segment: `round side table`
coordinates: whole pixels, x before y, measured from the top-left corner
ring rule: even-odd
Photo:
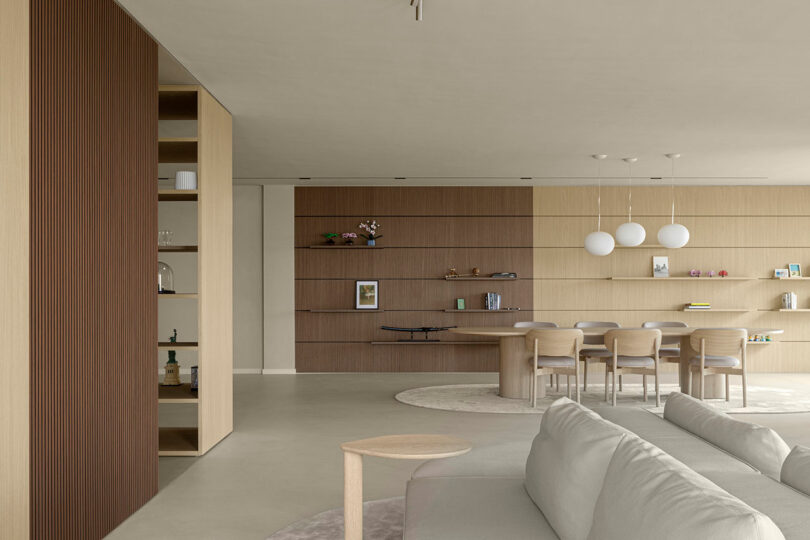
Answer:
[[[346,540],[362,540],[363,530],[363,455],[395,459],[425,460],[458,456],[467,453],[472,447],[468,441],[451,436],[426,434],[383,436],[343,443],[341,447],[344,453],[344,519]]]

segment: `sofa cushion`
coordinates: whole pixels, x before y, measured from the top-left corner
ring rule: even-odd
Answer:
[[[525,475],[525,464],[533,441],[529,439],[479,447],[475,447],[469,452],[461,456],[443,459],[429,460],[418,467],[412,474],[412,478],[471,476],[497,476],[518,478],[523,479]]]
[[[566,398],[554,402],[544,414],[539,433],[534,440],[526,464],[526,489],[534,502],[560,537],[572,540],[584,540],[588,535],[593,509],[602,486],[603,479],[613,452],[622,438],[628,436],[627,432],[604,420],[593,412]]]
[[[742,502],[651,444],[630,434],[620,442],[610,462],[594,512],[589,540],[626,540],[660,538],[675,540],[694,540],[698,538],[726,538],[738,540],[784,539],[783,535],[771,519]],[[745,476],[759,477],[756,473]]]
[[[790,486],[810,496],[810,448],[795,446],[785,460],[782,467],[780,475],[781,482]]]
[[[594,410],[606,419],[630,431],[661,449],[700,474],[709,471],[732,471],[745,473],[758,474],[754,468],[725,451],[697,436],[647,410],[634,408],[618,407],[599,407]]]
[[[453,478],[415,478],[408,482],[403,540],[460,540],[483,539],[535,540],[558,539],[557,535],[526,493],[522,478],[496,478],[457,477]]]
[[[790,449],[777,433],[769,428],[737,420],[690,396],[680,393],[672,393],[667,398],[664,411],[664,418],[714,444],[755,467],[764,474],[778,480],[780,475],[782,464]]]

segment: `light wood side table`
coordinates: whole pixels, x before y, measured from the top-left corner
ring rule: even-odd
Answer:
[[[467,453],[472,447],[468,441],[451,436],[428,434],[406,434],[383,436],[343,443],[341,447],[344,453],[344,519],[346,540],[362,540],[363,532],[363,463],[362,459],[364,455],[394,459],[425,460],[458,456]]]

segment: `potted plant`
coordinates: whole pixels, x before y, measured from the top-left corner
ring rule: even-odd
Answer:
[[[358,228],[366,232],[366,234],[361,233],[360,235],[367,239],[367,245],[372,246],[376,245],[376,240],[383,237],[381,235],[377,234],[377,230],[380,228],[380,224],[377,223],[376,220],[367,220],[359,224]]]
[[[357,238],[357,234],[352,232],[345,232],[341,235],[346,245],[352,245],[354,244],[354,240]]]
[[[323,233],[322,236],[326,238],[326,244],[329,245],[335,245],[335,239],[338,235],[335,233]]]

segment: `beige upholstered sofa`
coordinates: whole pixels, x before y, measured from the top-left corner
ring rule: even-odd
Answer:
[[[425,463],[416,470],[407,488],[404,540],[500,539],[628,540],[633,539],[810,539],[810,497],[792,486],[810,485],[810,453],[795,450],[781,471],[790,449],[772,430],[737,420],[681,393],[668,396],[664,418],[640,409],[606,407],[593,412],[567,399],[557,400],[544,415],[535,439],[476,449],[464,456]],[[781,484],[780,474],[793,477]]]

